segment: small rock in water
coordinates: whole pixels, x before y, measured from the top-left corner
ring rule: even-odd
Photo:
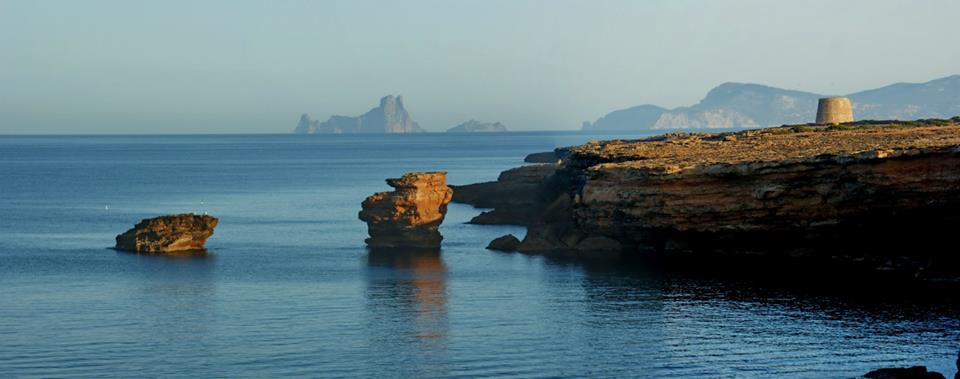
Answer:
[[[928,371],[925,366],[915,366],[908,368],[885,368],[872,371],[864,375],[864,378],[873,379],[946,379],[944,375],[938,372]]]
[[[518,238],[511,234],[509,234],[497,238],[491,241],[485,249],[500,251],[516,251],[521,242]]]
[[[190,214],[169,215],[143,220],[132,228],[116,237],[116,249],[141,253],[170,253],[190,251],[203,251],[206,240],[214,233],[214,229],[218,223],[218,218],[205,215],[201,216]]]

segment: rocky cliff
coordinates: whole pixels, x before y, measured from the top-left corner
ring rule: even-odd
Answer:
[[[672,134],[641,140],[621,140],[590,143],[572,148],[552,176],[546,179],[558,195],[541,203],[541,214],[523,220],[529,232],[517,249],[532,252],[567,250],[590,254],[595,251],[714,253],[828,257],[925,278],[958,278],[958,258],[942,244],[952,242],[950,227],[960,216],[960,118],[949,120],[923,120],[916,122],[864,122],[827,126],[805,125],[717,134]]]
[[[668,109],[652,105],[643,105],[613,112],[591,123],[584,123],[583,131],[634,131],[666,129],[753,128],[813,122],[816,114],[818,99],[825,95],[784,89],[755,84],[735,83],[724,83],[710,91],[702,101],[692,106]],[[900,83],[846,95],[853,103],[856,119],[895,120],[908,120],[920,118],[947,118],[960,115],[960,74],[923,83]]]
[[[447,130],[450,133],[466,133],[489,132],[507,132],[506,126],[499,122],[482,122],[474,120],[469,120]]]
[[[439,248],[442,238],[438,229],[445,216],[448,203],[452,200],[453,192],[446,184],[446,172],[418,172],[405,174],[401,178],[387,179],[387,184],[396,189],[390,192],[380,192],[370,196],[362,202],[359,218],[367,223],[370,237],[365,241],[370,247],[381,248]]]
[[[116,236],[116,249],[141,253],[161,254],[194,251],[203,251],[206,240],[214,233],[214,229],[218,223],[218,219],[208,215],[181,214],[145,219],[121,235]]]
[[[308,114],[302,114],[294,132],[301,134],[317,134],[368,133],[416,133],[425,131],[413,120],[404,106],[402,96],[389,95],[380,99],[379,106],[360,116],[355,117],[341,116],[331,116],[326,122],[313,121]]]

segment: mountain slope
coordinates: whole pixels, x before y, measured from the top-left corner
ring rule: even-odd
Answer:
[[[645,105],[612,112],[593,123],[584,123],[584,130],[597,131],[614,131],[660,129],[691,129],[759,127],[812,122],[815,117],[818,99],[824,95],[807,92],[783,89],[755,84],[725,83],[709,91],[704,99],[696,105],[667,110],[653,105]],[[948,118],[960,114],[960,74],[924,83],[901,83],[848,95],[854,105],[854,114],[857,119],[889,119]]]

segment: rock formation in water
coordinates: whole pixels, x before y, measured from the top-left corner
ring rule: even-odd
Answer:
[[[331,116],[326,122],[313,121],[308,114],[302,114],[294,132],[300,134],[317,134],[368,133],[411,133],[426,132],[411,117],[404,107],[402,96],[389,95],[380,99],[379,106],[358,117],[338,116]]]
[[[755,84],[725,83],[709,91],[700,103],[687,107],[668,109],[652,105],[643,105],[612,112],[592,123],[585,122],[582,129],[586,131],[638,131],[664,129],[694,129],[747,127],[752,128],[814,122],[819,98],[825,96],[807,92],[788,90]],[[846,95],[853,102],[853,112],[859,119],[893,120],[909,120],[921,118],[947,118],[960,115],[960,74],[924,83],[899,83],[880,88]]]
[[[450,133],[467,133],[490,132],[507,132],[507,128],[501,122],[482,122],[474,120],[470,120],[460,124],[447,130]]]
[[[218,219],[209,215],[178,214],[145,219],[131,229],[116,237],[116,249],[141,253],[161,254],[194,251],[203,251],[206,240],[214,233],[214,229],[218,223]]]
[[[811,256],[860,263],[874,269],[922,279],[960,281],[958,257],[940,247],[951,240],[950,226],[960,219],[960,117],[949,120],[922,120],[914,122],[858,122],[834,126],[803,125],[717,134],[670,134],[642,140],[619,140],[589,143],[569,149],[569,154],[538,187],[534,175],[513,183],[509,180],[474,185],[455,199],[482,207],[493,206],[498,217],[487,221],[528,225],[528,232],[518,249],[531,252],[570,251],[588,254],[599,251],[757,254],[779,256]],[[519,183],[534,194],[525,193],[519,205],[500,199]]]
[[[485,249],[500,251],[505,251],[507,252],[516,251],[519,246],[521,242],[517,237],[511,234],[509,234],[497,238],[491,241]]]
[[[380,192],[370,196],[362,202],[362,209],[359,214],[359,218],[367,223],[370,237],[365,242],[372,248],[439,248],[442,238],[438,230],[446,214],[447,206],[453,195],[453,190],[446,185],[446,172],[416,172],[404,174],[401,178],[387,179],[387,184],[396,189],[390,192]]]
[[[915,367],[903,368],[885,368],[872,371],[864,375],[863,377],[869,379],[946,379],[944,375],[938,372],[930,371],[924,366],[913,366]]]

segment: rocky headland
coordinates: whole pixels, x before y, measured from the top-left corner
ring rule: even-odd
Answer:
[[[473,222],[527,225],[529,231],[516,250],[535,253],[567,253],[587,255],[613,251],[624,253],[711,254],[746,256],[814,257],[925,280],[958,280],[958,258],[943,246],[951,242],[951,226],[960,213],[960,117],[948,120],[890,121],[866,121],[833,125],[796,125],[728,133],[674,133],[641,140],[619,140],[594,142],[562,150],[564,156],[558,164],[530,165],[506,171],[497,181],[457,187],[453,200],[495,209],[479,216]]]
[[[446,185],[446,172],[416,172],[404,174],[401,178],[386,179],[387,184],[394,188],[394,191],[377,193],[366,198],[361,204],[362,209],[359,213],[359,218],[367,223],[370,237],[365,241],[371,248],[439,248],[442,238],[438,229],[445,216],[448,204],[452,199],[453,191]]]
[[[469,120],[447,130],[448,133],[471,133],[494,132],[506,132],[508,131],[505,125],[499,122],[482,122],[474,120]]]
[[[214,229],[218,223],[218,219],[209,215],[177,214],[145,219],[124,233],[117,236],[115,249],[140,253],[157,254],[164,254],[179,253],[205,250],[205,242],[214,233]]]
[[[302,114],[294,133],[303,134],[333,134],[356,133],[413,133],[426,132],[411,117],[409,112],[405,109],[402,96],[389,95],[380,99],[379,106],[372,109],[366,113],[357,117],[341,116],[331,116],[327,121],[323,122],[312,120],[308,114]]]

